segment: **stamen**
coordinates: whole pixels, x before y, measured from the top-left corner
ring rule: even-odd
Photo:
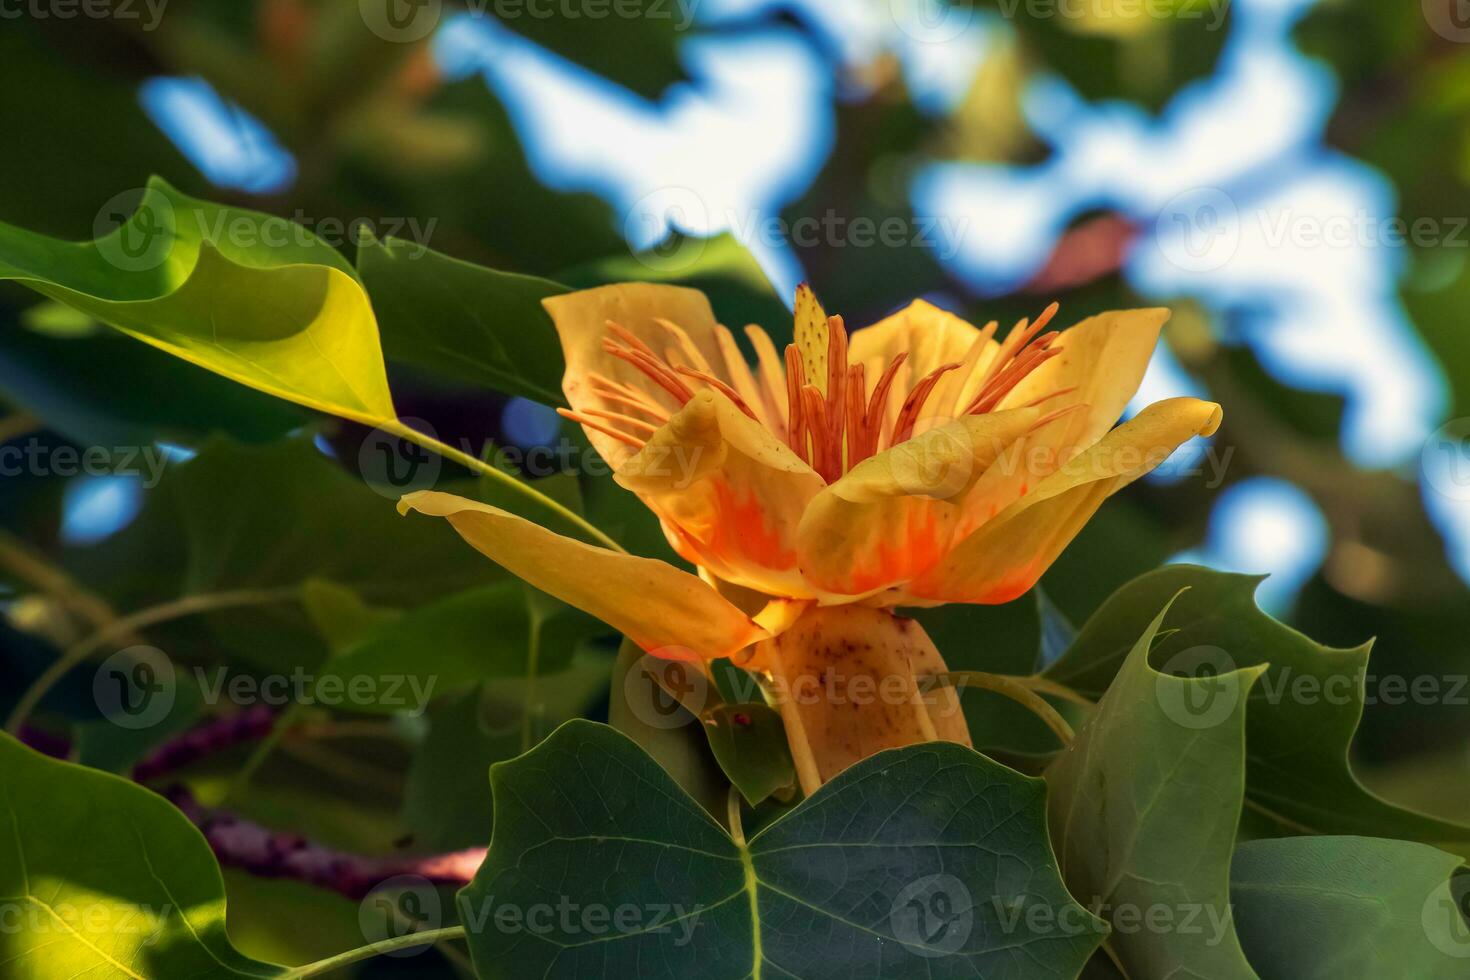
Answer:
[[[623,341],[625,345],[635,350],[639,350],[656,360],[658,356],[652,348],[633,333],[615,321],[607,320],[604,324],[610,332]]]
[[[788,406],[788,443],[798,457],[807,462],[811,461],[807,446],[808,425],[801,392],[804,386],[804,373],[800,353],[795,344],[789,344],[785,351],[786,382]]]
[[[604,419],[612,423],[620,424],[651,435],[658,431],[659,427],[637,418],[620,413],[595,409],[584,409],[583,414],[597,418]]]
[[[915,385],[904,402],[894,426],[890,445],[896,445],[910,438],[919,415],[925,401],[944,374],[960,367],[960,362],[952,362],[941,366],[928,374]]]
[[[654,318],[654,322],[673,336],[678,343],[680,351],[689,362],[696,368],[708,374],[713,373],[710,365],[702,353],[696,346],[686,331],[674,322],[664,318]],[[665,357],[669,362],[673,362],[673,357]]]
[[[826,437],[833,464],[841,474],[843,435],[846,417],[845,404],[845,384],[848,372],[847,355],[847,336],[842,317],[832,315],[828,320],[828,370],[826,394]]]
[[[844,465],[848,469],[866,457],[861,455],[862,448],[866,443],[864,394],[866,389],[865,378],[865,367],[862,363],[849,366],[846,382],[846,443],[847,457]]]
[[[589,373],[589,380],[593,391],[605,400],[641,411],[662,422],[666,422],[670,417],[666,411],[637,390],[597,373]]]
[[[722,324],[716,324],[716,338],[728,377],[732,378],[732,386],[744,399],[758,421],[774,431],[776,426],[764,402],[761,391],[730,330]]]
[[[1033,432],[1038,430],[1056,420],[1080,410],[1090,407],[1085,403],[1077,403],[1054,411],[1038,420],[1031,425],[1028,431]]]
[[[1062,353],[1061,348],[1036,350],[1019,359],[986,386],[967,410],[966,414],[980,414],[994,410],[1001,400],[1025,378],[1043,363]]]
[[[842,474],[839,470],[840,462],[835,463],[832,443],[828,437],[829,425],[826,399],[814,385],[808,384],[802,387],[800,394],[805,423],[811,436],[811,455],[810,464],[824,480],[830,483]]]
[[[864,426],[865,440],[859,458],[864,459],[876,454],[889,395],[898,371],[908,358],[908,352],[900,352],[890,363],[876,383],[868,404]]]
[[[563,417],[600,432],[610,437],[620,441],[636,449],[641,449],[645,445],[644,441],[636,438],[595,420],[587,415],[563,408],[557,408],[557,413]]]
[[[720,391],[748,416],[753,420],[760,421],[749,405],[735,389],[725,382],[706,372],[678,365],[675,370],[682,375],[703,381]]]
[[[624,360],[639,370],[671,394],[681,407],[693,397],[693,391],[679,379],[673,369],[655,355],[648,353],[644,350],[623,347],[610,340],[604,340],[603,350],[609,354]]]
[[[1078,390],[1078,386],[1069,386],[1071,387],[1061,388],[1039,397],[1018,407],[1023,408],[1037,407],[1043,404],[1047,401],[1072,393]]]

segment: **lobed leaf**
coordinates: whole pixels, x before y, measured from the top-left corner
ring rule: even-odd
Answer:
[[[1171,611],[1172,632],[1158,643],[1152,661],[1186,672],[1210,660],[1217,669],[1265,667],[1261,682],[1253,690],[1247,724],[1247,805],[1282,831],[1409,838],[1470,857],[1470,828],[1391,805],[1365,788],[1354,776],[1348,753],[1362,715],[1370,645],[1342,651],[1321,645],[1263,613],[1252,599],[1259,578],[1176,564],[1150,572],[1119,589],[1087,622],[1070,651],[1044,675],[1095,698],[1108,688],[1132,644],[1130,639],[1169,598],[1183,589]]]

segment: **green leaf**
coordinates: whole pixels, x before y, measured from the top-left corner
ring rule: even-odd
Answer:
[[[0,736],[0,816],[7,825],[0,848],[0,900],[12,913],[0,935],[0,961],[9,975],[41,980],[66,980],[83,975],[126,977],[281,977],[285,969],[246,958],[231,945],[225,925],[225,895],[220,870],[205,839],[176,808],[151,792],[112,775],[46,758],[6,736]]]
[[[726,805],[729,783],[714,757],[707,738],[700,732],[695,715],[671,698],[660,685],[659,678],[670,662],[654,658],[626,638],[622,643],[612,672],[608,716],[610,727],[634,740],[685,793],[697,800],[710,813],[721,813]],[[708,704],[708,692],[697,688],[694,711],[702,711]]]
[[[605,653],[581,650],[565,670],[539,678],[533,690],[541,702],[529,728],[526,724],[527,684],[522,678],[488,681],[477,689],[446,699],[429,710],[429,733],[414,753],[405,784],[403,818],[414,834],[414,848],[429,851],[484,846],[489,842],[493,819],[492,797],[485,773],[492,764],[514,757],[533,745],[552,727],[585,713],[596,698],[606,693],[609,663]]]
[[[132,217],[103,214],[119,224],[94,242],[68,243],[0,224],[0,278],[15,279],[42,294],[83,311],[129,335],[245,385],[301,405],[373,425],[395,418],[373,312],[361,285],[341,255],[306,230],[282,218],[215,205],[187,197],[157,178],[151,180]]]
[[[1451,876],[1461,863],[1459,858],[1428,846],[1404,841],[1355,837],[1305,837],[1246,842],[1237,851],[1232,864],[1232,892],[1240,941],[1263,980],[1335,980],[1348,976],[1413,978],[1417,980],[1458,980],[1470,972],[1470,920],[1462,904],[1470,889],[1452,889]]]
[[[755,323],[766,329],[779,350],[792,339],[794,323],[787,299],[778,295],[766,274],[749,250],[729,233],[709,238],[676,237],[651,251],[603,259],[565,272],[557,277],[572,287],[587,288],[612,282],[639,281],[664,282],[698,289],[705,293],[720,320],[731,325]],[[737,329],[734,333],[743,344],[742,332]]]
[[[797,781],[784,724],[778,711],[763,703],[718,704],[700,714],[700,718],[713,755],[723,771],[752,807],[773,795],[793,788]]]
[[[128,447],[151,445],[155,440],[196,447],[217,429],[246,441],[260,442],[278,438],[308,422],[309,415],[301,409],[239,385],[94,323],[92,332],[70,336],[51,335],[13,326],[7,313],[0,311],[0,391],[57,431],[81,445]]]
[[[656,964],[659,974],[694,978],[887,976],[1073,978],[1097,943],[1102,927],[1070,899],[1058,878],[1044,828],[1044,786],[956,744],[936,743],[882,753],[851,768],[745,842],[725,831],[635,744],[603,725],[573,720],[526,756],[491,768],[496,814],[490,855],[459,901],[479,976],[634,976]],[[1072,929],[1037,931],[1042,921],[1071,923]]]
[[[566,292],[566,287],[537,277],[497,271],[448,257],[418,244],[390,238],[380,242],[365,243],[358,252],[357,267],[378,317],[384,351],[390,360],[421,367],[458,381],[482,385],[507,394],[523,396],[550,405],[561,405],[562,352],[552,323],[540,300]]]
[[[547,599],[514,579],[449,595],[368,629],[322,667],[321,678],[334,677],[346,685],[359,676],[378,679],[373,688],[386,699],[378,703],[354,702],[353,707],[367,711],[423,710],[428,698],[441,696],[491,678],[521,678],[538,673],[554,674],[566,669],[579,642],[607,628],[579,611]],[[380,683],[389,678],[402,681],[402,687]],[[411,694],[412,704],[402,701]]]
[[[1217,668],[1269,666],[1253,695],[1247,723],[1248,774],[1247,797],[1250,807],[1282,831],[1410,838],[1470,857],[1470,828],[1394,806],[1371,793],[1354,776],[1349,758],[1350,747],[1361,716],[1370,651],[1369,645],[1347,650],[1325,647],[1273,619],[1257,607],[1252,596],[1260,578],[1218,572],[1196,566],[1176,565],[1150,572],[1118,590],[1088,621],[1071,650],[1045,674],[1094,698],[1107,689],[1135,634],[1168,598],[1184,588],[1170,615],[1176,632],[1161,640],[1152,660],[1185,670],[1202,661],[1213,661]]]
[[[177,626],[174,632],[206,624],[212,641],[248,663],[274,670],[320,663],[328,651],[295,601],[309,581],[327,579],[356,593],[370,606],[415,607],[505,576],[465,546],[452,529],[404,521],[394,513],[392,503],[326,457],[306,438],[253,447],[218,438],[206,445],[194,459],[169,466],[158,486],[148,494],[140,517],[122,532],[72,558],[72,573],[120,609],[139,609],[188,595],[238,590],[268,590],[280,593],[282,600],[235,610],[219,610]]]
[[[1188,975],[1224,980],[1255,980],[1231,923],[1229,869],[1243,797],[1246,696],[1263,668],[1239,670],[1213,677],[1185,678],[1159,673],[1149,665],[1149,651],[1168,610],[1166,605],[1132,646],[1114,682],[1072,744],[1046,771],[1051,831],[1065,881],[1075,896],[1112,922],[1115,931],[1106,942],[1128,976],[1138,980],[1159,980]]]
[[[363,601],[359,595],[351,589],[326,579],[313,579],[306,580],[301,589],[301,603],[313,625],[326,641],[330,652],[335,656],[344,653],[376,628],[397,619],[401,612],[397,610],[374,607]]]
[[[357,710],[394,712],[406,709],[419,714],[427,705],[428,698],[454,692],[488,677],[524,676],[531,653],[531,619],[523,586],[512,580],[458,593],[428,604],[371,630],[323,666],[320,679],[335,678],[346,684],[359,677],[402,680],[402,686],[375,684],[374,689],[384,700],[377,702],[352,702]],[[565,665],[564,659],[545,668],[554,671]]]
[[[223,438],[211,441],[193,460],[171,466],[160,484],[149,496],[135,536],[131,528],[108,542],[105,549],[118,561],[137,560],[181,543],[187,554],[185,566],[171,565],[172,579],[163,595],[143,598],[168,599],[180,594],[242,588],[299,586],[311,579],[326,579],[355,591],[371,605],[411,606],[501,577],[494,567],[467,551],[451,528],[443,534],[398,518],[391,502],[322,454],[309,439],[293,439],[262,446],[242,445]],[[124,609],[141,603],[123,600]]]

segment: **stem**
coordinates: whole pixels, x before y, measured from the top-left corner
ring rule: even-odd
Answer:
[[[526,483],[482,460],[416,430],[396,419],[382,424],[381,429],[444,456],[477,473],[499,482],[516,493],[533,501],[575,526],[603,546],[620,553],[628,553],[618,543],[578,514]]]
[[[85,619],[96,629],[105,628],[117,619],[116,614],[105,601],[80,587],[63,571],[36,554],[21,541],[5,531],[0,530],[0,568],[27,582],[64,605]]]
[[[1015,678],[1017,682],[1030,689],[1042,694],[1048,694],[1063,700],[1085,707],[1095,707],[1096,702],[1085,695],[1068,686],[1039,675]]]
[[[733,785],[729,788],[727,800],[727,817],[731,836],[739,848],[745,849],[746,845],[741,816],[740,794],[737,788]]]
[[[237,801],[241,799],[250,780],[303,710],[303,704],[298,701],[291,704],[276,718],[267,734],[259,741],[231,781],[225,793],[225,801]]]
[[[462,939],[466,937],[466,929],[461,925],[414,933],[399,937],[384,940],[289,970],[282,976],[288,980],[314,976],[347,966],[378,955],[453,939]]]
[[[1062,716],[1043,699],[1017,678],[976,671],[956,671],[935,676],[939,682],[952,686],[972,686],[997,693],[1014,700],[1030,710],[1054,732],[1064,745],[1070,744],[1074,737],[1074,731]]]
[[[200,613],[238,606],[256,605],[294,598],[298,592],[294,588],[263,590],[242,590],[192,595],[145,609],[114,620],[85,639],[70,647],[26,689],[6,722],[6,731],[16,736],[34,709],[51,689],[69,672],[109,643],[131,635],[142,628]]]

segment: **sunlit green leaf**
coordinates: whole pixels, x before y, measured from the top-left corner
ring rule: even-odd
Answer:
[[[245,958],[232,946],[226,933],[224,888],[219,868],[204,838],[172,805],[151,792],[112,775],[49,759],[0,735],[0,809],[8,826],[0,852],[0,901],[11,914],[0,934],[0,961],[9,975],[38,980],[68,980],[83,975],[133,978],[232,977],[280,977],[284,969]]]
[[[92,242],[68,243],[0,224],[0,278],[15,279],[49,297],[75,307],[136,338],[248,386],[304,406],[372,424],[396,417],[388,387],[373,313],[364,290],[341,255],[306,230],[282,218],[215,205],[187,197],[154,178],[129,218],[121,211],[103,217],[116,223],[114,230]]]

